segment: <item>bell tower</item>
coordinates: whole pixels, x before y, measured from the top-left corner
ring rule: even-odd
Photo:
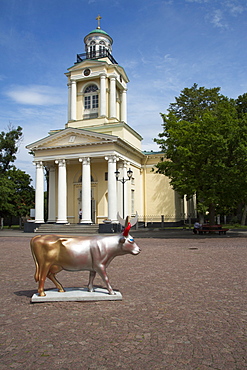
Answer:
[[[85,52],[81,54],[77,54],[77,59],[74,65],[70,68],[66,74],[68,81],[68,121],[65,127],[70,127],[91,129],[108,125],[127,124],[127,98],[126,98],[128,78],[123,68],[119,66],[112,54],[112,49],[113,39],[100,26],[101,17],[99,15],[96,19],[98,23],[97,27],[84,37]]]

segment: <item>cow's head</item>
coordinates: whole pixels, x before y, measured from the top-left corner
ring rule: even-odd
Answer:
[[[127,216],[125,221],[120,217],[118,212],[118,219],[121,225],[125,227],[120,238],[119,242],[121,246],[123,253],[130,253],[134,255],[135,255],[139,254],[141,250],[135,242],[133,237],[129,234],[130,228],[136,224],[138,220],[138,215],[136,214],[135,218],[131,219],[129,223],[129,219]]]

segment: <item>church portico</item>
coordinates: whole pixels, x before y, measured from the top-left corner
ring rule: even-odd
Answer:
[[[99,223],[106,219],[114,223],[118,222],[117,219],[117,212],[123,213],[123,209],[128,210],[128,193],[130,190],[128,185],[125,186],[124,195],[122,186],[116,181],[116,171],[120,172],[122,177],[126,176],[127,170],[131,165],[131,160],[124,157],[120,152],[112,151],[105,151],[99,152],[95,151],[83,156],[78,154],[76,155],[72,153],[59,158],[54,154],[54,158],[42,156],[42,161],[36,161],[36,204],[40,204],[36,215],[35,222],[40,223],[44,222],[44,207],[40,205],[43,204],[44,195],[44,170],[46,169],[49,174],[48,191],[48,217],[47,222],[62,224],[78,222],[78,214],[80,207],[82,210],[82,218],[79,222],[83,224]],[[132,166],[136,167],[139,165],[134,161],[132,161]],[[124,206],[122,202],[123,197],[125,199]]]

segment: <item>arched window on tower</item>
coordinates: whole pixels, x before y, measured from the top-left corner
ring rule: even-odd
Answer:
[[[90,53],[90,58],[94,58],[96,55],[96,45],[95,41],[91,41],[90,46],[90,50],[89,55]]]
[[[93,84],[87,86],[84,91],[84,114],[83,118],[86,119],[90,119],[99,117],[98,116],[98,89],[97,85]]]
[[[106,50],[105,43],[104,41],[100,41],[99,46],[99,56],[102,57],[106,55]]]

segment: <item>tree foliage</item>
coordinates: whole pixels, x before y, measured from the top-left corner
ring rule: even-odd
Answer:
[[[211,221],[213,222],[215,211],[224,212],[228,211],[238,203],[246,198],[247,142],[247,115],[244,109],[247,99],[240,97],[235,101],[220,94],[220,88],[206,89],[195,84],[190,88],[185,88],[175,102],[170,104],[167,115],[162,113],[163,123],[163,131],[156,140],[165,154],[165,158],[157,164],[157,171],[166,175],[170,178],[172,187],[182,196],[186,195],[188,199],[196,193],[198,202],[198,208],[206,208],[210,211]]]
[[[19,125],[16,129],[9,127],[7,132],[2,131],[0,134],[0,217],[15,216],[25,216],[29,213],[29,209],[34,207],[34,189],[31,185],[31,179],[29,175],[17,168],[13,164],[16,159],[16,154],[18,150],[18,145],[22,137],[22,129]]]
[[[12,163],[16,160],[16,154],[18,150],[18,144],[21,139],[22,135],[22,129],[19,125],[15,130],[13,127],[9,126],[8,132],[1,131],[0,136],[0,174],[4,173],[11,168]]]
[[[8,171],[8,177],[11,182],[14,196],[13,195],[11,203],[14,207],[14,214],[20,217],[29,214],[30,208],[34,208],[34,190],[31,185],[31,177],[23,171],[14,167]]]

